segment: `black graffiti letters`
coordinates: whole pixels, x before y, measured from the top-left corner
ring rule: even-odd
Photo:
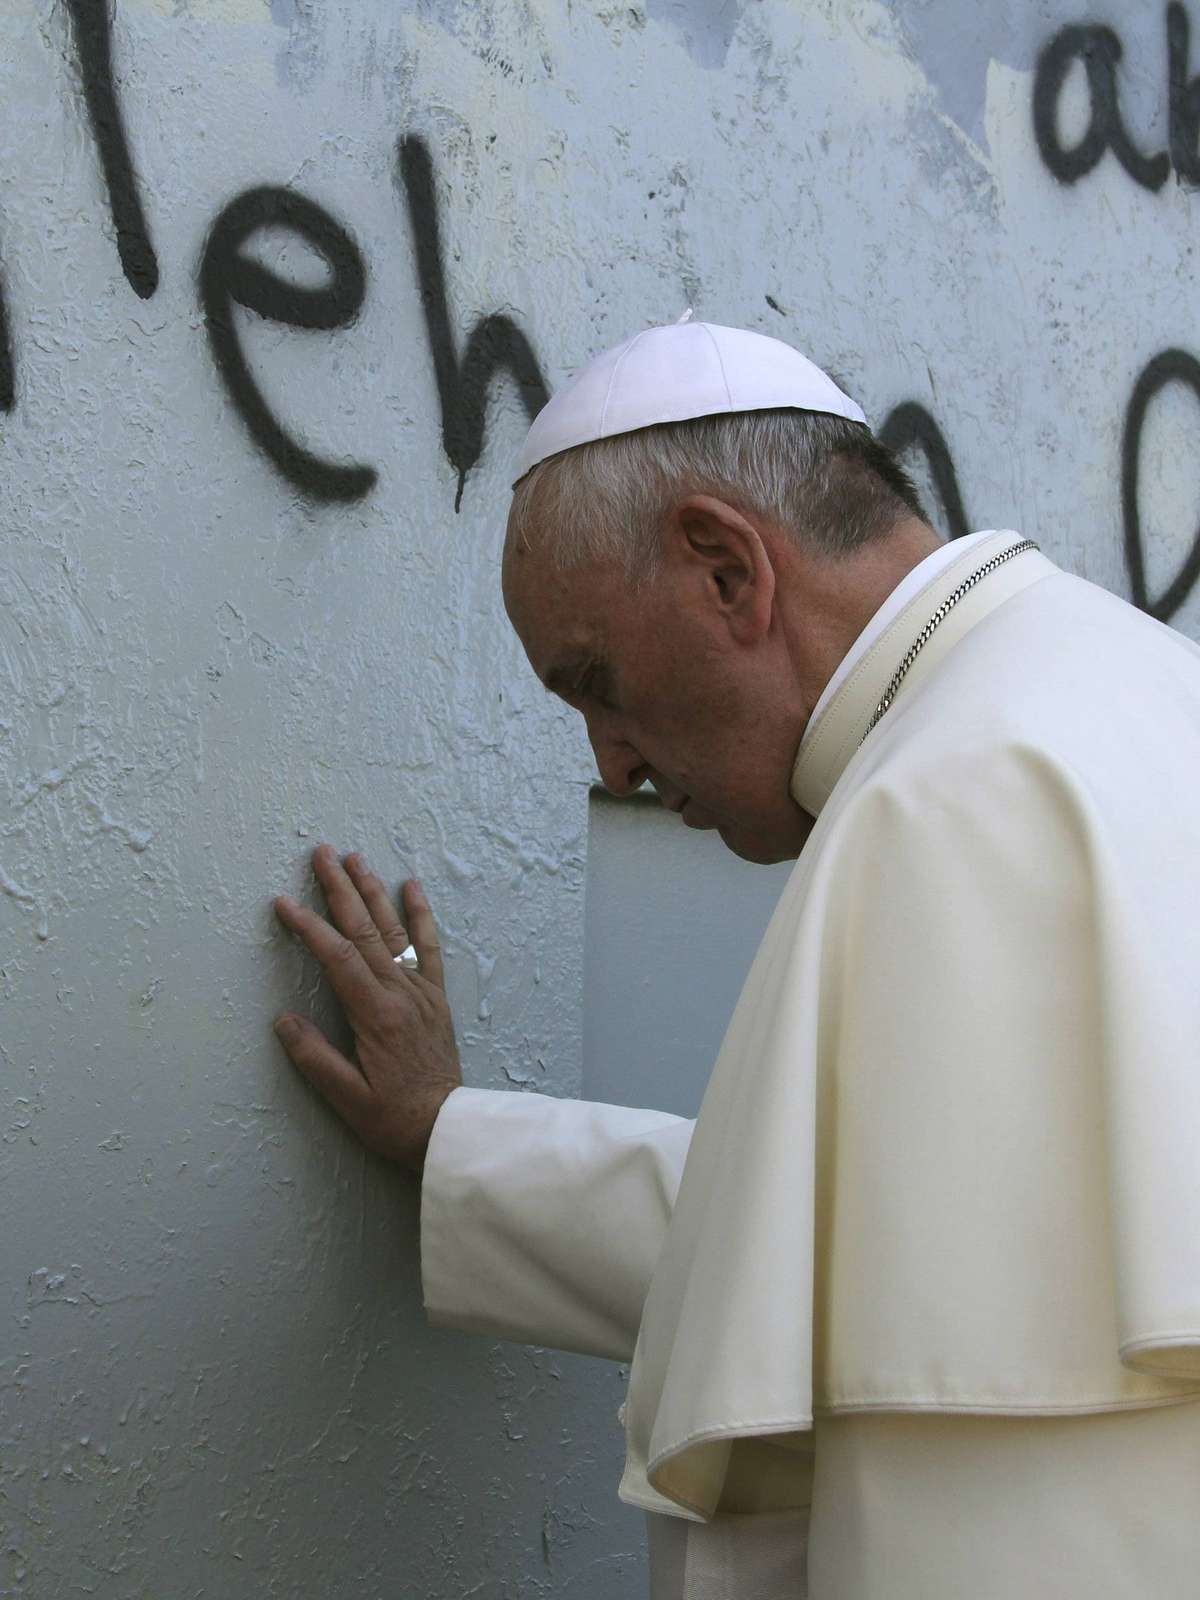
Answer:
[[[915,446],[921,450],[927,461],[934,486],[941,501],[951,539],[961,537],[970,531],[954,465],[945,438],[933,416],[917,401],[906,401],[897,405],[886,418],[878,431],[879,440],[898,455]]]
[[[441,411],[443,448],[459,475],[454,510],[459,511],[467,471],[477,462],[483,449],[486,403],[492,374],[507,369],[516,381],[530,421],[548,400],[548,391],[533,349],[520,327],[507,316],[496,312],[479,320],[469,334],[461,362],[456,357],[447,303],[433,167],[427,146],[418,136],[399,140],[397,165],[407,204],[416,254],[422,306],[432,356]]]
[[[221,378],[256,443],[295,486],[318,500],[351,500],[366,494],[376,479],[372,468],[328,462],[308,452],[286,434],[268,407],[245,359],[231,309],[234,301],[259,314],[301,328],[338,328],[353,320],[364,298],[365,268],[357,248],[337,222],[312,201],[283,189],[265,187],[246,192],[228,205],[214,222],[200,266],[200,291],[212,352]],[[159,270],[131,159],[120,102],[114,86],[108,0],[64,0],[72,28],[86,105],[102,168],[122,269],[138,297],[149,299],[158,287]],[[323,255],[331,270],[332,282],[316,290],[288,284],[240,252],[249,235],[271,222],[289,227]],[[12,389],[12,365],[0,303],[0,405]]]
[[[365,267],[358,249],[344,228],[315,202],[289,189],[261,186],[230,201],[214,222],[200,264],[200,293],[217,370],[256,443],[299,490],[320,501],[348,501],[362,497],[377,480],[373,467],[331,463],[305,450],[280,428],[250,370],[233,319],[233,304],[296,327],[329,329],[347,326],[357,315],[365,294]],[[459,512],[467,472],[478,462],[483,448],[489,387],[493,373],[508,370],[515,380],[530,420],[547,401],[548,390],[529,340],[512,318],[496,312],[479,320],[469,333],[461,361],[456,354],[448,307],[433,167],[427,146],[419,137],[405,137],[398,144],[398,165],[415,245],[422,306],[440,403],[443,448],[459,476],[454,509]],[[331,271],[331,282],[317,290],[286,283],[243,252],[243,245],[256,231],[271,224],[288,226],[323,256]]]
[[[346,230],[316,203],[292,191],[266,186],[245,192],[225,207],[212,226],[200,263],[199,288],[210,344],[219,375],[255,442],[296,488],[319,501],[348,501],[365,495],[377,479],[373,468],[322,460],[288,435],[272,413],[246,359],[234,319],[234,304],[297,328],[343,328],[356,317],[365,293],[365,264]],[[456,355],[448,311],[432,163],[423,140],[413,137],[400,141],[398,165],[415,242],[422,302],[441,409],[443,446],[459,477],[454,509],[460,510],[466,475],[482,454],[489,387],[495,372],[511,372],[530,419],[543,407],[549,394],[531,345],[514,319],[498,312],[481,318],[469,332],[461,359]],[[114,84],[109,0],[65,0],[92,133],[99,155],[122,269],[131,287],[144,300],[154,295],[160,275],[132,163],[120,101]],[[243,253],[242,246],[255,231],[272,223],[288,226],[323,256],[333,276],[326,287],[306,290],[285,282]],[[0,405],[12,390],[12,364],[0,302]]]
[[[347,227],[314,200],[288,187],[265,185],[247,189],[226,203],[211,224],[197,263],[197,287],[209,346],[217,374],[250,438],[294,490],[319,503],[348,503],[364,497],[377,482],[377,469],[363,462],[329,460],[300,442],[275,414],[243,344],[255,317],[300,330],[344,330],[356,320],[366,299],[367,264]],[[1063,26],[1043,47],[1034,74],[1031,115],[1041,157],[1060,182],[1074,185],[1097,168],[1109,152],[1139,187],[1159,192],[1173,168],[1180,183],[1200,185],[1200,75],[1191,76],[1191,24],[1185,4],[1172,0],[1165,6],[1168,149],[1146,153],[1129,133],[1121,103],[1124,45],[1116,29],[1096,21]],[[454,510],[460,511],[468,474],[482,458],[494,379],[508,377],[531,421],[548,401],[548,390],[533,343],[513,316],[497,311],[479,316],[460,340],[451,322],[435,167],[424,138],[406,133],[396,147],[395,184],[411,230],[423,320],[439,403],[442,447],[457,476]],[[131,154],[114,66],[111,0],[62,0],[91,138],[95,147],[122,272],[135,294],[147,300],[157,292],[159,268]],[[1174,347],[1153,357],[1138,380],[1125,416],[1120,474],[1125,556],[1133,602],[1161,620],[1170,621],[1200,580],[1200,530],[1179,570],[1158,596],[1149,596],[1138,502],[1141,440],[1149,407],[1164,385],[1181,381],[1200,399],[1200,360]],[[971,527],[948,443],[933,415],[915,399],[896,405],[879,430],[879,438],[895,452],[922,454],[950,537],[962,537]],[[328,275],[316,288],[288,281],[256,255],[252,243],[266,229],[284,229],[322,259]],[[14,347],[3,268],[0,261],[0,416],[13,410],[25,373]],[[1073,71],[1086,79],[1086,127],[1068,144],[1059,120],[1064,94]]]
[[[1158,192],[1173,168],[1181,182],[1200,184],[1200,79],[1189,79],[1190,25],[1188,14],[1180,0],[1172,0],[1166,9],[1169,150],[1147,155],[1137,149],[1126,128],[1120,106],[1117,69],[1123,54],[1122,40],[1113,29],[1100,25],[1072,25],[1055,35],[1041,53],[1036,70],[1033,94],[1033,116],[1036,141],[1047,167],[1064,183],[1071,184],[1090,173],[1110,149],[1127,173],[1142,187]],[[1060,97],[1069,70],[1076,61],[1084,66],[1088,83],[1089,117],[1087,129],[1078,143],[1069,147],[1062,144],[1058,121]]]
[[[1044,47],[1036,67],[1033,95],[1033,122],[1039,150],[1050,171],[1068,185],[1091,173],[1109,149],[1136,183],[1154,192],[1161,189],[1173,167],[1181,183],[1200,184],[1200,78],[1190,78],[1190,21],[1184,4],[1171,0],[1166,9],[1169,150],[1147,155],[1137,149],[1127,132],[1120,107],[1117,69],[1124,53],[1120,38],[1111,28],[1100,25],[1075,25],[1064,28]],[[1200,576],[1200,529],[1178,573],[1158,598],[1148,593],[1139,504],[1140,446],[1148,409],[1155,396],[1170,382],[1184,382],[1200,401],[1200,361],[1182,349],[1170,348],[1153,357],[1139,378],[1126,408],[1122,445],[1121,490],[1125,561],[1134,603],[1164,623],[1182,607]],[[1059,99],[1069,70],[1078,61],[1086,70],[1090,117],[1082,139],[1070,148],[1062,144],[1058,122]]]
[[[1040,152],[1050,170],[1064,183],[1074,183],[1092,170],[1110,148],[1133,180],[1152,191],[1160,188],[1169,174],[1170,162],[1166,151],[1148,157],[1137,151],[1124,125],[1119,102],[1116,68],[1124,53],[1119,35],[1106,26],[1073,26],[1063,29],[1044,49],[1037,64],[1033,94],[1033,110],[1035,133]],[[1091,113],[1086,131],[1079,143],[1067,149],[1061,142],[1058,125],[1059,97],[1069,69],[1077,59],[1086,69]]]
[[[295,488],[320,501],[350,501],[365,495],[377,478],[369,466],[337,464],[312,454],[287,435],[270,410],[246,360],[233,313],[234,302],[261,316],[304,329],[333,329],[347,326],[357,315],[365,294],[365,266],[356,245],[337,221],[311,199],[285,188],[265,186],[244,192],[226,205],[214,222],[205,245],[199,269],[200,294],[211,348],[219,374],[254,440]],[[329,283],[312,289],[287,282],[244,253],[243,246],[260,229],[273,225],[292,230],[323,257],[331,272]]]
[[[1139,505],[1140,451],[1143,428],[1150,403],[1169,382],[1180,382],[1189,387],[1200,402],[1200,362],[1187,352],[1173,347],[1152,358],[1137,381],[1126,414],[1122,445],[1122,484],[1121,491],[1126,565],[1134,603],[1161,621],[1168,621],[1184,603],[1200,575],[1200,528],[1178,574],[1159,598],[1151,599],[1148,593]]]
[[[154,294],[159,280],[159,269],[149,233],[130,156],[120,104],[114,89],[108,0],[64,0],[73,31],[86,104],[103,171],[120,261],[127,280],[137,295],[146,300]]]

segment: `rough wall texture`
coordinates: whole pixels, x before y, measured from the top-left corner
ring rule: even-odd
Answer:
[[[419,872],[440,915],[469,1083],[578,1094],[587,787],[592,768],[579,726],[535,684],[504,621],[495,577],[510,462],[540,399],[595,350],[683,311],[781,334],[833,369],[919,469],[944,528],[1020,526],[1062,563],[1196,633],[1194,247],[1197,106],[1187,6],[1127,3],[1084,15],[1057,0],[964,7],[954,0],[641,0],[631,5],[529,0],[116,0],[0,0],[0,1208],[0,1594],[33,1597],[631,1595],[641,1586],[641,1520],[618,1506],[620,1368],[426,1329],[420,1304],[414,1185],[363,1155],[290,1072],[268,1023],[291,1006],[341,1031],[315,966],[274,922],[271,894],[315,896],[307,858],[317,839],[360,850],[393,881]]]

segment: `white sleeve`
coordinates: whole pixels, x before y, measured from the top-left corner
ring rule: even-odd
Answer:
[[[669,1113],[521,1092],[460,1087],[451,1092],[437,1116],[427,1152],[421,1186],[420,1245],[424,1307],[430,1323],[620,1361],[631,1361],[647,1290],[672,1211],[694,1123]]]

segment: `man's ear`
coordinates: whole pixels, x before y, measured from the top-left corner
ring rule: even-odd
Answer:
[[[754,524],[729,503],[708,495],[690,495],[675,506],[668,518],[665,543],[699,588],[702,602],[713,607],[738,644],[756,643],[770,628],[775,584],[775,568]]]

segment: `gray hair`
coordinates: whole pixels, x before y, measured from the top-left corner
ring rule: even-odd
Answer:
[[[516,544],[545,547],[556,569],[566,570],[594,560],[620,562],[631,585],[638,588],[657,574],[662,559],[660,529],[674,502],[693,491],[719,497],[743,512],[769,519],[811,549],[834,556],[845,555],[888,534],[898,521],[913,515],[927,522],[916,488],[893,455],[864,425],[825,413],[779,408],[715,415],[656,425],[578,445],[542,460],[518,481],[509,510],[506,549]]]

